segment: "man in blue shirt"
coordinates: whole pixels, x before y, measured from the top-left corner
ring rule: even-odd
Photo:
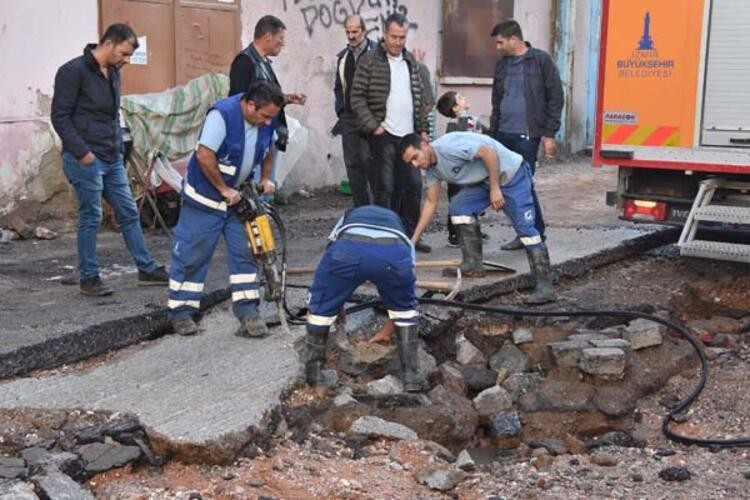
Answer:
[[[498,211],[502,209],[511,221],[518,237],[526,249],[531,271],[537,282],[534,291],[523,300],[527,303],[540,304],[555,300],[552,286],[549,256],[546,246],[534,224],[535,214],[532,193],[532,178],[528,163],[519,155],[488,136],[469,132],[451,132],[429,144],[416,134],[407,135],[401,142],[399,150],[404,161],[413,167],[426,170],[427,195],[413,238],[418,238],[430,222],[437,208],[442,181],[461,186],[461,190],[451,199],[449,214],[458,234],[463,256],[461,267],[462,274],[471,277],[484,276],[482,242],[477,216],[490,207]]]
[[[306,379],[309,385],[320,388],[330,385],[331,379],[323,368],[325,361],[325,351],[330,328],[347,300],[359,285],[366,281],[372,282],[377,288],[382,301],[396,327],[397,345],[405,391],[411,392],[425,390],[429,384],[418,371],[418,336],[417,325],[419,317],[415,288],[416,278],[414,270],[414,248],[398,215],[389,209],[373,205],[364,205],[347,211],[334,228],[329,238],[330,242],[317,268],[311,288],[308,306],[305,364]]]
[[[175,231],[169,289],[168,315],[176,333],[189,336],[198,332],[198,327],[193,318],[198,312],[208,267],[219,238],[222,234],[227,244],[233,311],[242,324],[237,334],[244,337],[259,337],[268,334],[268,329],[258,314],[259,290],[256,264],[250,251],[244,225],[233,208],[241,199],[239,187],[257,168],[261,168],[260,187],[263,193],[272,194],[276,188],[270,178],[275,152],[272,143],[275,139],[275,119],[285,99],[278,86],[266,81],[257,81],[246,92],[217,101],[208,113],[195,152],[191,158],[182,191],[183,204]]]

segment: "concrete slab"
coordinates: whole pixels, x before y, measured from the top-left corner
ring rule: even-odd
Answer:
[[[229,459],[263,428],[270,411],[277,406],[281,393],[290,387],[300,374],[300,364],[292,344],[304,331],[303,327],[292,327],[292,338],[275,328],[272,335],[263,339],[245,339],[232,335],[238,324],[230,311],[220,310],[204,316],[202,323],[205,333],[194,337],[167,336],[143,346],[125,351],[108,363],[83,373],[64,373],[45,378],[23,378],[0,385],[0,408],[29,407],[47,409],[63,409],[78,408],[132,413],[137,416],[161,449],[189,459],[197,446],[203,456],[215,461]]]

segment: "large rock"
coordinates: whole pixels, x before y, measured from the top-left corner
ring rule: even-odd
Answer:
[[[579,364],[582,349],[591,347],[590,342],[581,340],[573,341],[569,341],[556,342],[548,344],[548,348],[553,364],[558,367],[565,368],[577,368]]]
[[[488,355],[498,350],[509,337],[511,330],[510,325],[504,324],[474,324],[465,329],[464,334],[465,338],[481,351]]]
[[[504,368],[509,373],[521,373],[529,370],[531,364],[529,359],[520,349],[510,342],[506,342],[497,352],[490,357],[489,365],[492,370],[499,371]]]
[[[466,450],[462,450],[459,454],[456,460],[456,466],[460,469],[466,471],[473,471],[476,467],[476,463],[470,453]]]
[[[599,348],[616,348],[621,349],[627,353],[627,352],[631,350],[631,346],[630,342],[624,339],[620,338],[610,338],[606,339],[594,339],[590,341],[593,346]]]
[[[140,448],[132,446],[122,446],[117,444],[97,443],[96,442],[81,446],[78,450],[81,457],[86,463],[85,470],[90,473],[97,473],[123,466],[138,459],[141,455]]]
[[[460,396],[465,396],[467,389],[466,384],[464,380],[463,375],[459,369],[449,363],[443,363],[438,369],[441,384],[449,391]]]
[[[489,428],[491,437],[501,439],[514,437],[520,435],[522,429],[522,425],[518,413],[514,410],[510,410],[508,411],[501,411],[492,416],[489,423]]]
[[[630,342],[633,350],[638,350],[649,347],[661,345],[663,332],[665,328],[664,326],[649,320],[643,318],[639,318],[630,322],[625,330],[622,334],[622,338]]]
[[[432,489],[440,491],[447,491],[451,490],[466,477],[466,473],[460,469],[441,467],[435,468],[428,468],[415,474],[415,478],[419,483],[427,486]]]
[[[437,363],[435,357],[428,353],[420,343],[418,350],[418,365],[419,371],[425,378],[429,378],[431,375],[437,371]]]
[[[90,492],[74,481],[68,476],[59,472],[49,471],[45,474],[32,477],[32,482],[34,482],[38,489],[42,491],[47,498],[58,500],[93,500],[94,496]]]
[[[18,479],[25,478],[28,473],[28,467],[26,462],[24,459],[11,457],[0,457],[0,479]]]
[[[42,447],[33,447],[22,450],[21,455],[27,462],[31,466],[40,466],[46,468],[52,468],[76,479],[82,476],[84,466],[80,457],[73,453],[67,452],[53,453]]]
[[[612,348],[589,348],[583,350],[580,362],[580,369],[584,372],[593,375],[620,376],[624,373],[626,365],[626,357],[625,353],[622,349]]]
[[[462,335],[456,338],[456,359],[460,364],[465,365],[486,366],[487,360],[483,352],[481,351],[473,344]]]
[[[404,392],[404,387],[401,381],[393,375],[388,375],[380,379],[367,383],[367,393],[374,396],[379,396],[399,394]]]
[[[15,481],[0,481],[0,500],[39,500],[39,497],[36,495],[32,486],[25,482],[13,480]]]
[[[360,342],[353,344],[346,338],[341,338],[337,337],[335,344],[339,352],[338,365],[338,370],[344,373],[355,376],[359,376],[366,373],[371,376],[380,377],[392,372],[396,372],[399,368],[399,362],[395,346],[390,345],[386,346],[379,344],[370,344],[366,342]]]
[[[516,328],[512,334],[513,343],[517,345],[525,343],[533,342],[534,338],[533,333],[530,329],[526,328]]]
[[[419,437],[415,431],[401,424],[390,422],[374,416],[363,416],[354,421],[349,431],[350,434],[358,434],[370,437],[383,437],[398,440],[417,440]]]
[[[477,412],[480,417],[489,417],[499,412],[511,409],[513,405],[512,396],[503,388],[498,386],[494,386],[486,389],[477,395],[473,400],[473,404]]]
[[[497,377],[497,372],[486,368],[469,365],[459,365],[457,367],[462,374],[468,390],[473,391],[480,391],[496,385]]]
[[[503,381],[502,386],[510,392],[513,401],[517,401],[522,396],[534,388],[535,385],[541,380],[541,376],[536,373],[516,373],[509,376]]]

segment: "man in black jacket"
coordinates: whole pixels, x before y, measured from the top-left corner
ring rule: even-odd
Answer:
[[[334,87],[335,103],[335,111],[338,119],[333,131],[340,131],[342,138],[342,144],[345,167],[350,184],[354,207],[370,204],[370,196],[368,192],[368,163],[370,155],[368,141],[361,133],[358,126],[357,117],[351,106],[351,92],[356,66],[362,56],[367,52],[375,47],[376,43],[366,37],[366,28],[363,18],[358,15],[350,15],[343,21],[348,43],[346,47],[337,54],[336,74]]]
[[[128,25],[114,24],[107,28],[99,43],[86,45],[83,55],[71,60],[58,69],[55,80],[51,114],[51,121],[62,142],[63,148],[62,156],[64,173],[75,190],[78,203],[78,243],[80,288],[83,295],[102,296],[111,294],[112,290],[101,281],[96,256],[96,234],[102,218],[101,199],[102,195],[114,209],[126,245],[138,268],[138,279],[141,284],[168,284],[168,276],[163,266],[158,266],[149,254],[139,222],[139,215],[130,188],[122,157],[122,136],[119,121],[120,89],[120,69],[129,62],[130,57],[138,45],[136,34]]]
[[[507,148],[521,154],[531,167],[532,176],[535,171],[538,150],[541,143],[547,156],[554,156],[556,149],[555,136],[560,127],[560,118],[564,101],[562,85],[557,68],[548,54],[524,41],[522,31],[518,23],[513,20],[506,20],[496,25],[490,35],[495,38],[496,47],[501,57],[496,64],[492,92],[492,113],[490,123],[490,135]],[[536,213],[535,226],[544,239],[545,228],[540,205],[535,191],[532,186],[532,194]],[[525,246],[516,238],[500,247],[504,250],[520,250]]]
[[[252,83],[258,80],[266,80],[282,88],[272,68],[270,57],[279,55],[285,43],[285,37],[286,27],[282,21],[274,16],[266,15],[257,22],[254,31],[254,39],[246,48],[235,56],[230,69],[230,85],[229,96],[246,92]],[[278,116],[277,139],[276,146],[279,151],[285,151],[288,139],[287,123],[283,107]],[[306,101],[305,94],[291,93],[293,94],[284,94],[285,104],[295,104],[304,105]]]

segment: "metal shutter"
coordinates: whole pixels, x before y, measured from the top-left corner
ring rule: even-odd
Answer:
[[[705,145],[740,147],[750,147],[750,0],[712,0],[711,21],[706,70],[705,97],[703,115],[703,125],[701,143]]]

